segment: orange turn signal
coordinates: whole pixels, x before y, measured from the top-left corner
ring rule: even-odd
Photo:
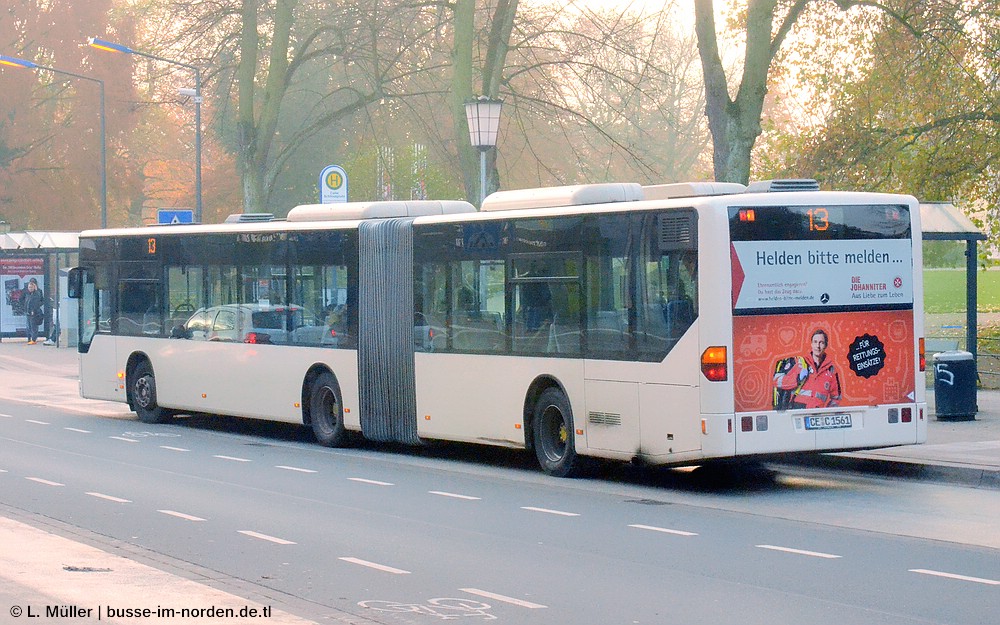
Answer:
[[[723,346],[711,346],[704,351],[701,357],[701,367],[703,375],[710,381],[726,381],[728,377],[727,347]]]

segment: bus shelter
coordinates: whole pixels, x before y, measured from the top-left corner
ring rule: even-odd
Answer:
[[[973,354],[973,362],[977,362],[978,352],[977,283],[978,253],[978,241],[988,239],[963,212],[951,203],[945,202],[925,202],[920,204],[922,236],[924,240],[939,240],[966,241],[966,342],[967,350]]]
[[[26,335],[26,320],[23,302],[29,280],[34,277],[45,297],[46,303],[45,320],[40,333],[47,337],[62,338],[61,344],[66,345],[68,341],[75,341],[75,301],[65,298],[68,269],[78,263],[78,232],[57,232],[27,231],[0,233],[0,282],[3,288],[0,304],[0,339]]]

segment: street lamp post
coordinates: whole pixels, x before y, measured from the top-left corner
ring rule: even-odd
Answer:
[[[465,106],[471,145],[479,149],[480,153],[480,201],[479,205],[481,208],[486,196],[486,152],[496,146],[502,102],[485,96],[481,96],[478,98],[466,101]]]
[[[202,152],[201,129],[201,102],[202,104],[200,69],[196,66],[133,49],[124,45],[111,42],[94,37],[88,37],[88,45],[99,50],[141,56],[188,69],[193,71],[195,76],[195,87],[193,91],[186,89],[179,89],[179,94],[192,96],[195,106],[195,149],[196,153],[195,174],[195,183],[196,205],[194,219],[199,224],[202,220]]]
[[[100,129],[101,151],[101,224],[102,229],[107,227],[107,185],[106,162],[106,126],[104,82],[102,80],[72,72],[42,65],[29,61],[0,54],[0,64],[13,67],[48,71],[53,73],[66,75],[98,84],[100,96]]]

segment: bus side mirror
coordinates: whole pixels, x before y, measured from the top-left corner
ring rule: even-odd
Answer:
[[[72,299],[79,299],[83,297],[83,286],[85,279],[86,270],[79,267],[69,269],[68,278],[67,296]]]

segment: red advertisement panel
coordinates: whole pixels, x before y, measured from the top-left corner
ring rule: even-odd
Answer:
[[[809,409],[833,406],[863,406],[888,403],[905,403],[914,401],[915,377],[912,310],[734,316],[734,375],[736,412],[796,409]]]

